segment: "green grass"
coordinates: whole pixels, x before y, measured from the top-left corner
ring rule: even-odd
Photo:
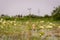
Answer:
[[[27,21],[27,17],[26,19],[23,19],[19,21],[15,20],[11,21],[13,20],[3,20],[5,19],[1,20],[0,18],[0,37],[2,38],[0,40],[4,39],[2,40],[41,40],[43,39],[46,40],[44,39],[48,40],[50,40],[45,38],[47,37],[43,38],[43,36],[51,31],[53,31],[54,27],[56,29],[58,29],[60,25],[60,21],[55,21],[47,19],[28,19]],[[50,27],[51,25],[52,27],[53,28]],[[58,39],[58,38],[59,37],[55,38]],[[56,37],[55,35],[54,37]],[[33,29],[33,27],[34,27],[34,28]],[[42,29],[42,27],[43,27],[43,28]],[[48,27],[48,28],[47,29],[47,27]],[[34,34],[34,35],[33,36],[33,34]],[[48,36],[48,35],[47,34],[47,36]],[[60,39],[59,38],[59,40],[60,40]]]

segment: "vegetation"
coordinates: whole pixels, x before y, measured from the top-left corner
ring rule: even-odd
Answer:
[[[51,16],[47,15],[43,16],[45,17],[41,16],[37,16],[32,14],[31,16],[31,14],[24,16],[20,15],[12,16],[11,17],[7,15],[2,14],[0,17],[0,40],[60,40],[60,30],[59,32],[60,28],[60,6],[58,7],[54,10],[53,11]]]
[[[43,16],[39,16],[32,14],[31,14],[24,16],[20,15],[12,16],[11,17],[7,15],[2,14],[0,17],[0,20],[2,18],[6,20],[25,20],[29,19],[27,20],[34,19],[47,19],[45,18],[51,19],[51,18],[55,21],[59,21],[60,19],[60,6],[59,6],[55,8],[55,11],[54,9],[51,16],[50,16],[46,14],[43,18]]]
[[[53,11],[52,16],[54,19],[55,20],[60,20],[60,6],[58,7],[54,10]]]

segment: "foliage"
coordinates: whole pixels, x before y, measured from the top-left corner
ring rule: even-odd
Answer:
[[[26,21],[26,20],[37,20],[37,19],[40,20],[41,19],[45,20],[45,19],[52,20],[53,19],[53,20],[56,20],[57,21],[60,20],[60,6],[56,7],[55,10],[53,10],[52,15],[50,16],[48,14],[44,15],[44,17],[43,16],[38,16],[39,15],[29,14],[30,15],[22,16],[22,15],[15,15],[15,16],[11,16],[11,17],[7,15],[5,15],[3,14],[0,16],[0,20],[2,18],[6,20],[16,20],[16,21],[21,21],[21,20],[23,21],[24,20]],[[51,19],[51,18],[53,18]]]
[[[52,16],[54,20],[60,20],[60,6],[58,7],[54,10],[53,11]]]

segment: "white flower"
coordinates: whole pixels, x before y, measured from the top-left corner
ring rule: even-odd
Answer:
[[[53,26],[47,25],[46,28],[53,28]]]
[[[15,24],[14,24],[15,26],[17,25]]]
[[[3,24],[7,23],[5,22],[7,21],[3,21]]]
[[[43,29],[44,27],[45,26],[41,26],[39,27]]]
[[[57,27],[60,28],[60,26]]]
[[[42,35],[41,33],[40,36]]]
[[[52,24],[54,23],[50,23],[48,24]]]
[[[0,20],[3,21],[3,19]]]
[[[2,22],[1,19],[0,22]]]
[[[35,27],[37,25],[33,24],[32,23],[32,27]]]
[[[29,21],[27,21],[26,24],[29,24]]]
[[[49,23],[50,25],[55,26],[57,26],[53,23]]]
[[[40,21],[40,23],[43,23],[45,21]]]
[[[10,21],[11,25],[13,22],[14,21]]]

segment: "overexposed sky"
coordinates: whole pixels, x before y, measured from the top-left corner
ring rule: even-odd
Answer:
[[[48,14],[50,15],[55,6],[56,7],[60,5],[60,0],[0,0],[0,14],[15,15],[18,14],[26,15],[29,14],[28,8],[31,8],[31,14],[39,15],[43,15]],[[38,13],[38,8],[40,11],[40,13]]]

